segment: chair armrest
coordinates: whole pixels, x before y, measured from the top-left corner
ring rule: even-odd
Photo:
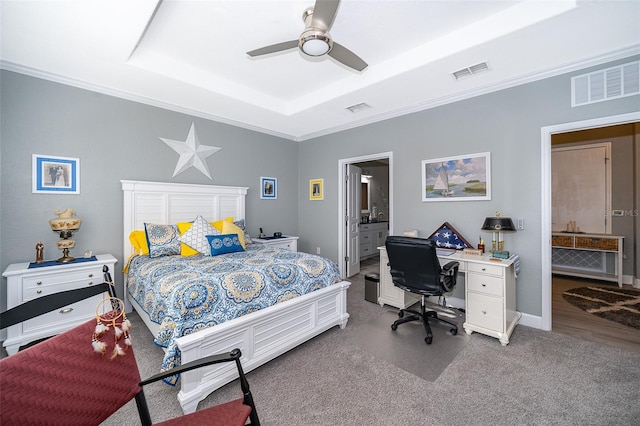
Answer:
[[[157,374],[145,380],[141,381],[139,385],[143,386],[171,376],[195,369],[206,366],[221,363],[237,361],[242,356],[240,349],[233,349],[231,352],[213,355],[185,364]]]
[[[457,271],[459,267],[459,262],[455,261],[450,261],[441,268],[442,269],[442,273],[446,275],[453,273],[451,272],[457,273]]]

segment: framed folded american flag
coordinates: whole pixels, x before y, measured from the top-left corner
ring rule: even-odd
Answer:
[[[460,250],[467,248],[475,248],[466,239],[447,222],[444,222],[441,226],[434,231],[429,238],[435,241],[437,247],[440,248]]]

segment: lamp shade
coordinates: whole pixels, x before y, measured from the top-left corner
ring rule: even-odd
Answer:
[[[481,229],[483,230],[492,231],[508,232],[509,231],[517,231],[511,219],[507,217],[502,217],[498,215],[495,217],[489,217],[485,218],[484,222]]]

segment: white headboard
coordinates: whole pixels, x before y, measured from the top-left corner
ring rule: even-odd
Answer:
[[[241,187],[206,185],[152,182],[121,180],[124,197],[123,211],[124,215],[124,259],[128,259],[134,250],[129,241],[129,235],[134,230],[144,230],[144,223],[169,224],[193,221],[198,214],[202,215],[207,221],[214,221],[232,216],[236,220],[245,218],[245,198],[249,187]]]

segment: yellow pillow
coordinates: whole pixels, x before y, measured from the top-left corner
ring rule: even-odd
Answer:
[[[214,222],[210,222],[211,225],[217,229],[222,232],[223,228],[223,223],[228,222],[233,224],[233,217],[227,217],[227,218]]]
[[[129,239],[132,245],[135,249],[138,254],[145,255],[149,254],[148,242],[147,244],[146,234],[144,230],[134,230],[129,234]]]
[[[239,227],[235,225],[232,221],[228,222],[225,220],[222,225],[222,229],[221,234],[237,234],[241,245],[242,245],[243,249],[246,249],[246,246],[244,236],[244,231]]]
[[[181,242],[181,256],[190,256],[199,254],[199,252],[186,244]],[[191,222],[179,222],[177,224],[180,235],[182,235],[189,229],[190,229],[193,223]]]

